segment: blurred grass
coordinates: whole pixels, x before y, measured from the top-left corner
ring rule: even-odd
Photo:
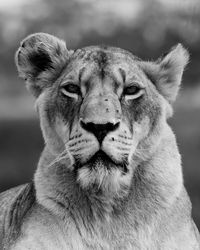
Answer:
[[[0,174],[0,192],[15,186],[29,181],[33,178],[33,174],[36,168],[39,157],[43,147],[43,141],[40,130],[38,121],[34,119],[19,120],[13,119],[15,120],[8,120],[0,121]]]

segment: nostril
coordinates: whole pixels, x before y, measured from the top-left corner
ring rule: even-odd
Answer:
[[[119,127],[120,123],[121,122],[118,122],[114,124],[112,123],[107,123],[107,126],[109,131],[113,131],[117,129]]]
[[[94,134],[100,143],[102,143],[103,140],[108,133],[115,130],[119,127],[120,123],[120,122],[115,123],[115,124],[110,122],[103,124],[98,124],[91,122],[84,123],[83,121],[80,121],[80,124],[82,128],[89,132]]]

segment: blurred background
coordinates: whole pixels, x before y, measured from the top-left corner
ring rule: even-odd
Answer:
[[[43,147],[43,141],[39,126],[39,122],[34,109],[34,100],[27,92],[23,82],[18,78],[14,62],[14,55],[21,39],[33,32],[48,32],[66,40],[68,48],[76,48],[89,45],[106,44],[121,47],[130,51],[144,59],[156,59],[176,44],[180,42],[189,50],[191,58],[184,75],[182,88],[175,106],[175,116],[169,121],[175,131],[183,162],[184,178],[186,187],[190,195],[193,205],[193,217],[200,230],[200,69],[200,0],[73,0],[33,0],[29,1],[23,0],[6,0],[0,2],[0,192],[16,185],[30,181],[36,168],[37,162]]]

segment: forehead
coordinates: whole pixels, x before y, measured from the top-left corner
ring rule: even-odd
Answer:
[[[88,76],[94,75],[100,75],[103,77],[107,75],[109,76],[116,75],[120,76],[123,80],[123,81],[127,80],[127,77],[137,78],[141,78],[144,74],[138,65],[140,59],[129,52],[125,50],[119,48],[103,46],[91,46],[80,49],[76,50],[72,56],[64,74],[73,77],[78,76],[79,80]]]
[[[130,63],[130,62],[134,62],[135,60],[139,60],[139,59],[129,52],[125,50],[118,48],[106,46],[89,46],[91,47],[87,47],[80,49],[76,50],[74,54],[73,55],[73,59],[78,59],[78,60],[82,59],[82,61],[86,63],[92,61],[98,63],[109,63],[112,59],[112,62],[119,63],[121,62],[121,60],[125,62],[126,61]]]

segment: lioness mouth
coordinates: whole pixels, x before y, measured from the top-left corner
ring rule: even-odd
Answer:
[[[87,163],[91,163],[95,164],[97,162],[102,162],[107,166],[108,164],[108,167],[110,163],[116,165],[116,161],[115,163],[104,151],[100,150],[98,151],[91,157]]]
[[[125,159],[121,162],[114,161],[112,158],[107,155],[104,151],[100,149],[100,150],[95,153],[85,164],[84,162],[84,166],[86,165],[91,168],[93,168],[97,167],[102,166],[108,169],[115,168],[120,168],[124,174],[128,172],[127,163],[127,159]],[[77,162],[77,168],[81,168],[83,165],[81,163]]]

